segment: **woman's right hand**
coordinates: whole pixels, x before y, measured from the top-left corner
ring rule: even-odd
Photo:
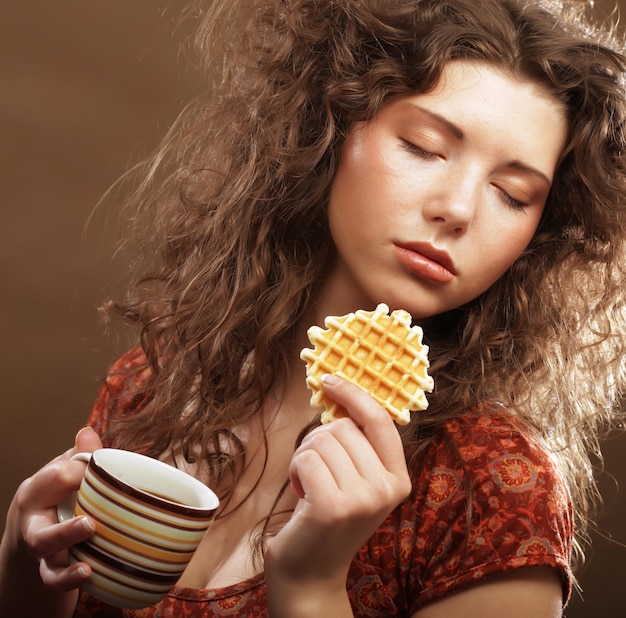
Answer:
[[[95,529],[95,522],[87,517],[76,517],[60,523],[57,517],[56,507],[78,489],[84,473],[86,463],[69,459],[77,452],[91,452],[103,446],[99,437],[91,428],[84,428],[76,435],[75,446],[50,462],[20,485],[9,508],[5,529],[0,548],[0,614],[14,616],[23,615],[24,604],[30,601],[24,597],[38,596],[36,590],[47,589],[48,593],[57,594],[75,589],[92,574],[90,567],[82,562],[68,566],[68,548],[90,537]]]

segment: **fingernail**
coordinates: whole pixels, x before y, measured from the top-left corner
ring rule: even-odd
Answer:
[[[89,577],[89,573],[82,567],[77,568],[77,572],[80,576],[82,579],[86,579]]]
[[[83,517],[79,520],[84,529],[89,532],[93,532],[94,530],[87,517]]]
[[[324,385],[333,386],[339,385],[342,381],[341,379],[334,375],[330,374],[323,374],[320,378],[321,381]]]

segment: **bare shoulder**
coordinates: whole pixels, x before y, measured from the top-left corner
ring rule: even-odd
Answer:
[[[412,618],[500,618],[505,615],[509,618],[526,618],[530,616],[537,618],[561,618],[563,610],[562,603],[562,585],[558,569],[546,567],[528,567],[490,576],[478,583],[464,586],[424,607],[413,614]]]

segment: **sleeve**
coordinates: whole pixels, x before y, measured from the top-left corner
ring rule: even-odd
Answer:
[[[124,618],[128,615],[123,609],[112,606],[100,601],[81,591],[79,595],[78,605],[72,618]]]
[[[531,439],[512,420],[497,416],[480,416],[471,423],[455,421],[448,424],[445,436],[430,451],[418,475],[414,505],[415,521],[410,569],[411,610],[413,611],[465,584],[479,581],[489,575],[523,567],[544,566],[558,569],[562,578],[565,605],[571,593],[572,579],[570,568],[571,550],[573,539],[572,508],[567,487],[547,449]]]

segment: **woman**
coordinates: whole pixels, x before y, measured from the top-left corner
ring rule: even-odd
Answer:
[[[180,581],[162,604],[125,615],[446,616],[559,616],[569,596],[594,494],[589,459],[623,392],[624,60],[618,43],[585,22],[581,13],[517,1],[319,2],[261,2],[259,8],[214,2],[201,16],[197,45],[208,60],[226,39],[226,69],[209,105],[199,102],[185,112],[148,169],[135,201],[148,216],[158,262],[113,310],[139,326],[141,346],[119,360],[100,395],[87,429],[78,435],[75,449],[91,451],[104,443],[144,452],[184,468],[218,491],[223,510]],[[399,433],[385,412],[354,385],[327,376],[323,388],[352,416],[315,429],[318,411],[310,410],[299,351],[307,344],[305,330],[328,315],[372,308],[379,302],[409,310],[426,333],[436,387],[427,410]],[[47,615],[124,615],[74,590],[91,572],[86,564],[67,566],[67,547],[93,534],[94,521],[82,518],[58,524],[52,508],[80,482],[82,464],[67,461],[72,449],[21,485],[10,511],[1,550],[0,607],[6,612],[41,611],[40,599],[56,605]],[[240,7],[253,17],[243,33],[222,27]],[[25,585],[39,594],[32,601],[15,592]]]

